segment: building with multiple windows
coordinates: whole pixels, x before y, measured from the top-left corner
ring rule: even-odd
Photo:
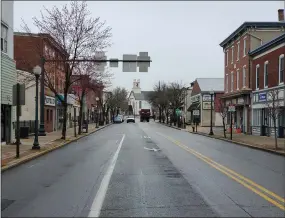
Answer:
[[[67,53],[61,47],[49,34],[43,34],[41,33],[37,34],[17,32],[14,32],[14,52],[16,63],[16,69],[24,71],[31,72],[35,66],[42,66],[41,57],[43,57],[47,60],[63,60],[67,57]],[[44,108],[45,130],[47,132],[51,132],[57,129],[57,124],[63,119],[59,119],[59,115],[62,109],[59,105],[58,109],[57,106],[54,92],[51,91],[50,87],[45,87],[45,103]],[[63,93],[65,81],[65,68],[63,62],[45,62],[45,74],[49,80],[53,87],[59,94]]]
[[[17,76],[14,58],[14,50],[13,31],[14,1],[2,1],[1,3],[2,9],[1,7],[2,12],[1,17],[1,144],[6,144],[11,143],[14,139],[14,134],[15,130],[12,124],[15,119],[15,109],[12,105],[12,98],[13,100],[12,92],[12,88],[15,83],[16,85],[16,79],[17,81],[16,74]]]
[[[252,134],[266,136],[274,136],[274,122],[276,122],[276,130],[278,137],[284,137],[285,121],[285,104],[284,91],[285,87],[284,83],[285,73],[284,69],[285,63],[284,55],[285,53],[285,33],[249,53],[251,60],[251,66],[252,90],[253,88],[252,97]]]
[[[251,133],[251,107],[250,109],[251,101],[252,84],[251,75],[251,61],[248,53],[265,44],[284,33],[285,27],[284,21],[280,21],[278,22],[245,22],[224,40],[219,44],[223,48],[224,54],[224,94],[222,97],[227,105],[232,104],[236,106],[236,110],[233,116],[233,123],[236,128],[240,128],[243,133]],[[227,123],[229,124],[230,120],[230,116],[228,116]]]

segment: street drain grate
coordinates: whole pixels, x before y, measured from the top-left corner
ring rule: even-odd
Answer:
[[[1,211],[3,211],[8,207],[14,202],[14,200],[2,199],[1,200]]]

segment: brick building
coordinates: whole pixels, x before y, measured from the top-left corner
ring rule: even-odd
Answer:
[[[222,78],[197,78],[193,83],[193,85],[191,95],[191,104],[188,110],[189,111],[191,112],[192,123],[194,118],[193,113],[194,110],[199,110],[200,112],[200,125],[203,126],[210,126],[211,124],[211,96],[210,94],[212,90],[214,94],[213,97],[213,118],[212,122],[213,126],[222,126],[222,118],[220,115],[219,107],[218,106],[218,102],[220,98],[224,93],[224,79]]]
[[[222,97],[227,105],[232,104],[236,105],[236,111],[233,116],[234,128],[240,128],[243,133],[251,133],[251,108],[250,110],[251,100],[250,96],[252,89],[252,83],[250,75],[251,69],[250,59],[248,53],[249,52],[254,50],[262,45],[283,34],[285,30],[285,24],[281,15],[278,22],[245,22],[223,41],[219,44],[223,48],[224,54],[224,89],[225,93]],[[227,123],[230,124],[230,115],[227,118]],[[278,14],[280,15],[280,9]]]
[[[280,114],[276,118],[277,129],[276,130],[278,137],[284,137],[285,119],[284,89],[285,69],[284,71],[285,61],[284,57],[285,51],[285,33],[249,53],[252,60],[251,77],[253,93],[252,98],[252,134],[261,135],[274,136],[274,126],[272,113],[274,113],[274,110],[273,106],[279,109],[274,115]]]
[[[58,43],[48,34],[34,34],[18,32],[14,32],[14,56],[16,63],[16,68],[23,71],[32,72],[32,70],[36,65],[42,66],[41,62],[42,56],[47,60],[49,59],[62,60],[66,58],[68,54],[64,51]],[[55,94],[47,87],[45,87],[45,107],[44,111],[45,127],[46,132],[50,132],[55,131],[58,119],[57,118],[60,112],[56,108]],[[49,78],[55,89],[58,93],[63,93],[65,77],[64,66],[63,62],[46,62],[44,67],[46,76]],[[52,104],[49,102],[54,102]]]

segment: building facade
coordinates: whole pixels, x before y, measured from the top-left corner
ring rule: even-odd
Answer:
[[[47,60],[63,60],[67,58],[67,54],[55,40],[48,34],[32,34],[28,33],[14,32],[14,52],[16,63],[16,68],[20,70],[31,72],[35,66],[42,66],[41,58],[43,57]],[[44,114],[45,128],[45,132],[51,132],[56,130],[57,123],[58,119],[55,118],[58,117],[57,112],[58,112],[55,98],[55,94],[49,87],[45,87],[45,92],[44,90],[45,98]],[[57,93],[63,93],[65,81],[65,68],[63,62],[46,62],[44,66],[46,76],[50,82],[49,81],[50,85],[55,89]]]
[[[236,128],[240,128],[243,133],[251,133],[251,108],[250,110],[251,101],[252,83],[250,75],[251,70],[250,59],[248,53],[277,37],[283,34],[285,30],[284,20],[277,22],[245,22],[221,43],[219,45],[223,48],[224,54],[224,94],[222,97],[227,105],[235,105],[235,110],[233,117],[233,123]],[[227,118],[227,125],[230,121],[230,115]]]
[[[284,86],[285,72],[284,70],[285,62],[284,56],[285,52],[285,33],[249,53],[252,61],[251,69],[252,81],[252,134],[264,136],[274,136],[274,120],[276,123],[276,132],[278,137],[284,138],[285,120],[285,107],[284,100],[285,102],[284,94],[285,84]]]
[[[1,4],[2,8],[1,21],[1,144],[8,144],[14,141],[15,137],[14,136],[15,129],[13,123],[15,120],[15,107],[12,106],[12,98],[13,100],[12,92],[12,88],[15,83],[16,85],[16,70],[14,58],[13,24],[14,8],[14,1],[2,1]]]
[[[193,82],[193,86],[191,96],[191,104],[188,110],[191,112],[191,116],[192,118],[191,122],[193,122],[196,115],[192,112],[199,110],[199,120],[200,126],[204,126],[206,127],[211,126],[211,93],[213,94],[212,99],[213,108],[212,113],[212,126],[222,126],[222,119],[218,105],[219,98],[224,94],[224,78],[198,78]]]

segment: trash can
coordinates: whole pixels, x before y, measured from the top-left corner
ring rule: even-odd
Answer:
[[[260,136],[266,136],[266,126],[264,125],[261,126]]]
[[[29,127],[20,127],[20,138],[28,138],[29,136]]]
[[[279,126],[278,129],[278,137],[280,138],[284,138],[284,127],[283,126]]]

